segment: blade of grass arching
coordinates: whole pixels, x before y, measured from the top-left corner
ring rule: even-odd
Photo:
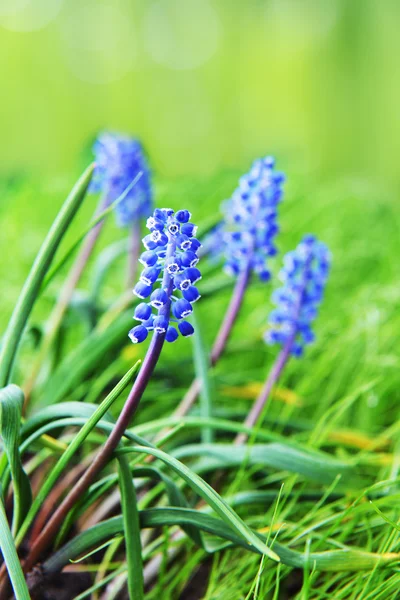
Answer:
[[[0,501],[0,548],[8,573],[15,596],[15,600],[30,600],[30,596],[19,559],[11,532],[9,528],[6,515],[2,501]]]
[[[187,467],[171,456],[157,448],[151,448],[140,446],[131,446],[123,448],[117,450],[117,453],[127,453],[131,452],[148,454],[157,457],[181,477],[206,503],[210,505],[221,518],[225,522],[229,525],[249,543],[254,545],[261,553],[266,555],[273,560],[279,562],[279,558],[276,553],[266,546],[238,516],[231,508],[215,491],[212,487]]]
[[[193,312],[193,324],[197,334],[192,338],[193,342],[194,362],[195,366],[196,378],[201,381],[200,400],[200,412],[202,417],[206,419],[212,417],[212,403],[211,382],[209,372],[209,354],[205,348],[203,342],[199,320]],[[212,443],[213,439],[213,429],[204,426],[201,431],[201,435],[203,443]]]
[[[60,260],[49,273],[42,285],[41,291],[43,291],[68,260],[72,256],[86,236],[90,233],[90,231],[115,209],[125,198],[128,192],[129,192],[142,176],[142,172],[140,172],[131,183],[118,198],[111,203],[92,220],[88,226],[79,236]]]
[[[93,429],[106,413],[116,399],[122,392],[130,382],[139,369],[140,363],[139,360],[126,374],[99,406],[96,408],[63,454],[58,460],[56,464],[43,482],[41,487],[19,531],[15,542],[19,544],[26,534],[43,502],[57,480],[83,442]]]
[[[0,357],[0,387],[4,387],[9,382],[14,361],[23,332],[29,316],[39,293],[42,283],[59,245],[72,220],[83,201],[92,176],[94,165],[92,164],[87,168],[70,193],[53,223],[39,251],[16,304],[4,336]]]
[[[24,400],[24,395],[21,389],[13,384],[11,384],[0,390],[0,430],[4,448],[8,461],[10,471],[13,482],[13,508],[12,531],[14,537],[22,521],[25,517],[31,504],[32,498],[31,488],[29,480],[23,468],[19,450],[21,416]]]
[[[239,466],[245,461],[251,464],[265,466],[297,473],[307,478],[329,486],[340,475],[341,485],[353,489],[360,485],[360,480],[352,466],[334,459],[330,455],[293,445],[281,443],[272,443],[270,444],[255,444],[250,447],[233,446],[229,444],[193,444],[179,447],[172,452],[173,456],[180,459],[189,456],[210,458],[208,468],[217,468]]]
[[[293,550],[275,541],[274,549],[279,556],[282,563],[290,567],[303,568],[307,563],[315,565],[316,570],[333,572],[358,571],[369,570],[375,567],[380,568],[395,564],[400,558],[400,553],[377,554],[346,548],[332,551],[303,553]],[[170,507],[143,510],[139,512],[141,528],[157,528],[165,526],[182,526],[189,525],[200,530],[223,539],[249,551],[263,554],[221,519],[193,509]],[[95,525],[89,529],[80,533],[51,556],[43,565],[45,572],[49,574],[60,571],[70,560],[74,559],[103,542],[123,533],[123,520],[122,516],[116,516]],[[255,537],[260,541],[266,537],[254,532]]]
[[[124,527],[124,533],[126,553],[126,558],[128,569],[128,590],[130,600],[143,600],[144,596],[143,566],[142,561],[142,554],[139,515],[137,504],[136,492],[129,464],[125,456],[118,457],[118,468],[121,498],[121,505]]]

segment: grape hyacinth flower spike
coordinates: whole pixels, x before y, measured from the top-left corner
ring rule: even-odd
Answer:
[[[313,342],[315,338],[312,328],[312,324],[317,315],[319,306],[322,301],[324,292],[330,269],[331,257],[327,246],[312,235],[305,235],[295,250],[285,255],[283,267],[278,275],[284,285],[274,292],[272,298],[276,307],[271,313],[269,319],[269,328],[264,337],[265,342],[270,345],[277,344],[281,346],[281,350],[257,399],[245,421],[245,425],[251,429],[258,420],[270,395],[273,386],[280,376],[290,356],[302,357],[305,346]],[[240,444],[246,440],[247,435],[241,434],[236,438],[235,443]]]
[[[102,192],[106,194],[108,205],[121,197],[115,208],[116,219],[118,226],[123,227],[129,226],[135,221],[145,217],[152,211],[153,199],[150,171],[140,142],[132,137],[115,133],[103,132],[98,137],[93,147],[96,163],[96,167],[90,189],[93,193]]]
[[[323,298],[323,294],[329,272],[330,262],[330,254],[326,245],[318,241],[314,236],[306,235],[295,250],[285,255],[283,268],[280,272],[279,277],[284,285],[274,292],[272,298],[277,308],[271,312],[269,319],[270,328],[266,333],[264,338],[267,344],[279,344],[283,346],[290,344],[290,354],[299,357],[303,354],[304,346],[313,342],[315,337],[311,326],[317,315],[318,307]]]
[[[155,209],[152,217],[148,218],[146,226],[151,232],[142,239],[145,249],[139,259],[144,268],[133,291],[135,295],[143,301],[135,309],[134,318],[141,323],[130,330],[129,336],[133,343],[141,343],[146,339],[150,331],[163,335],[166,341],[171,343],[177,340],[180,334],[184,337],[191,336],[195,330],[187,319],[193,311],[193,305],[201,296],[195,285],[202,275],[196,266],[199,260],[197,253],[201,245],[195,236],[197,228],[190,220],[191,216],[188,210],[174,211],[168,208]]]
[[[274,170],[274,160],[271,156],[254,161],[250,171],[239,179],[239,185],[230,199],[223,204],[224,219],[223,250],[226,258],[225,271],[232,276],[236,276],[249,268],[263,281],[268,281],[270,277],[268,266],[268,259],[276,254],[275,238],[279,231],[278,220],[278,205],[282,201],[285,178],[284,174]]]
[[[252,273],[256,274],[262,281],[268,281],[270,277],[268,259],[276,254],[275,238],[279,230],[278,223],[278,206],[283,197],[284,174],[274,170],[275,161],[271,156],[255,160],[249,172],[241,177],[238,185],[231,198],[222,204],[223,219],[206,238],[206,248],[214,259],[225,257],[224,270],[230,275],[235,277],[236,281],[231,300],[211,351],[210,360],[211,367],[216,364],[223,353],[240,310]],[[201,389],[201,382],[195,379],[175,413],[176,416],[183,416],[188,412],[195,401]]]
[[[116,222],[119,227],[130,227],[130,233],[128,255],[128,264],[127,287],[131,287],[136,278],[137,262],[140,246],[141,230],[140,221],[153,211],[153,196],[150,170],[140,142],[132,137],[115,133],[103,132],[98,137],[93,148],[96,161],[96,167],[90,190],[94,192],[102,192],[107,206],[117,200],[114,211],[116,216]]]

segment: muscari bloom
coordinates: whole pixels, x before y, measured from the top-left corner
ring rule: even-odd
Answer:
[[[315,337],[312,328],[312,324],[317,315],[318,308],[323,298],[324,290],[329,273],[331,258],[330,253],[326,245],[311,235],[306,235],[294,251],[287,253],[284,258],[284,265],[279,274],[283,286],[275,291],[271,297],[277,308],[270,313],[269,322],[270,328],[265,335],[265,341],[269,344],[291,345],[291,354],[298,357],[302,355],[305,345],[313,342]]]
[[[277,219],[278,212],[277,208],[282,199],[283,193],[284,174],[274,170],[274,159],[270,157],[255,160],[249,172],[240,178],[238,187],[230,199],[223,204],[224,222],[221,250],[226,257],[225,270],[228,274],[235,276],[247,269],[250,261],[250,266],[263,282],[269,280],[270,273],[267,267],[268,258],[278,253],[273,241],[279,230]],[[220,235],[219,229],[216,235]]]
[[[136,140],[130,137],[114,133],[105,132],[100,134],[95,143],[93,149],[95,156],[96,166],[90,187],[90,191],[96,193],[101,191],[107,194],[108,202],[112,202],[123,195],[123,199],[116,205],[115,211],[118,226],[123,227],[130,225],[135,221],[148,215],[152,211],[153,205],[150,171],[140,143]],[[140,172],[140,179],[133,183]]]
[[[145,249],[139,259],[144,268],[139,280],[132,292],[143,301],[135,309],[134,318],[142,323],[132,328],[128,335],[133,343],[140,343],[147,338],[149,331],[165,334],[166,341],[174,343],[180,334],[186,338],[194,333],[194,327],[186,320],[193,311],[193,305],[201,296],[195,284],[202,276],[197,267],[200,244],[196,237],[196,226],[190,222],[191,214],[186,210],[174,211],[168,208],[154,210],[153,216],[148,218],[146,225],[151,232],[142,239]]]

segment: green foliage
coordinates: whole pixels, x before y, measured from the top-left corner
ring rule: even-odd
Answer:
[[[365,189],[348,182],[310,186],[297,178],[282,206],[281,252],[292,248],[304,231],[315,231],[331,246],[334,257],[332,277],[316,328],[318,340],[301,361],[291,360],[273,396],[264,419],[255,432],[241,424],[275,356],[261,341],[269,308],[271,286],[254,282],[221,362],[209,373],[207,354],[229,300],[232,281],[205,260],[196,315],[202,336],[195,338],[193,362],[188,340],[165,348],[139,410],[112,460],[69,514],[43,566],[48,573],[55,573],[76,558],[93,576],[93,590],[127,585],[132,598],[141,598],[144,584],[148,600],[175,598],[188,591],[190,577],[201,567],[204,600],[280,599],[288,597],[290,582],[299,579],[291,597],[298,600],[395,598],[399,584],[399,529],[398,422],[397,333],[400,329],[398,305],[398,267],[393,258],[400,253],[397,212],[381,190]],[[25,327],[28,317],[39,333],[34,342],[26,335],[17,358],[13,379],[21,386],[10,385],[0,390],[1,428],[4,450],[0,465],[4,495],[12,499],[9,506],[14,542],[3,510],[0,545],[15,588],[24,599],[24,584],[15,549],[25,542],[53,493],[59,500],[71,484],[65,484],[70,473],[92,457],[112,430],[144,352],[128,343],[126,335],[131,323],[133,297],[122,294],[127,243],[109,223],[82,285],[89,289],[84,298],[94,318],[90,321],[70,306],[32,392],[31,409],[22,421],[23,390],[31,361],[40,351],[40,334],[65,272],[65,264],[79,240],[74,233],[57,262],[46,289],[33,287],[25,298],[40,299],[32,316],[26,300],[17,322]],[[193,213],[214,214],[216,202],[228,195],[237,176],[226,175],[200,187],[183,182],[158,182],[159,206],[188,200]],[[207,380],[202,401],[184,418],[172,414],[196,374]],[[232,441],[239,431],[252,434],[247,447],[233,446]],[[15,357],[17,346],[10,345],[8,333],[3,339],[3,355]],[[31,505],[26,473],[38,483]],[[5,307],[10,308],[10,293],[5,285]],[[86,231],[87,224],[80,222],[78,231]],[[107,504],[113,499],[113,518]],[[104,547],[110,558],[103,562]],[[79,521],[80,533],[72,526]]]
[[[0,390],[0,431],[13,483],[13,495],[14,501],[12,533],[16,534],[31,505],[32,497],[30,482],[23,468],[19,451],[20,433],[21,416],[24,400],[24,396],[22,390],[14,384],[11,384]]]

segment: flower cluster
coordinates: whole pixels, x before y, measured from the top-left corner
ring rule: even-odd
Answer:
[[[295,250],[285,255],[284,264],[279,276],[284,285],[274,292],[272,298],[277,307],[270,315],[269,320],[270,328],[265,335],[265,341],[269,344],[282,344],[291,343],[291,353],[296,356],[301,356],[305,345],[314,341],[314,335],[311,326],[317,315],[317,309],[322,300],[330,266],[330,254],[326,245],[319,241],[313,236],[306,234]]]
[[[134,318],[142,323],[128,333],[133,343],[140,343],[146,339],[150,330],[165,335],[166,341],[173,342],[178,339],[178,329],[182,336],[191,336],[194,332],[194,327],[185,319],[193,312],[192,304],[200,298],[200,294],[195,284],[202,276],[196,265],[199,259],[197,253],[202,244],[195,238],[197,227],[190,222],[191,214],[186,210],[174,211],[168,208],[155,209],[152,217],[147,219],[147,227],[151,232],[142,239],[146,250],[139,258],[144,267],[139,281],[133,290],[135,295],[147,302],[141,302],[135,309]],[[177,323],[177,329],[171,323]]]
[[[274,170],[274,159],[270,157],[255,160],[249,173],[241,177],[238,187],[230,199],[223,204],[225,231],[223,238],[224,252],[226,259],[225,270],[234,277],[247,268],[250,260],[250,266],[263,282],[269,280],[270,274],[267,265],[268,258],[275,255],[277,251],[274,243],[274,239],[279,230],[277,222],[277,207],[283,197],[283,185],[285,178],[283,174]]]
[[[116,206],[115,210],[116,214],[117,224],[122,227],[127,226],[151,213],[153,205],[150,172],[141,144],[136,140],[127,136],[106,132],[99,135],[94,145],[94,150],[96,165],[90,189],[94,193],[102,191],[107,195],[109,204],[122,196],[123,198]],[[134,179],[141,173],[137,181]]]

